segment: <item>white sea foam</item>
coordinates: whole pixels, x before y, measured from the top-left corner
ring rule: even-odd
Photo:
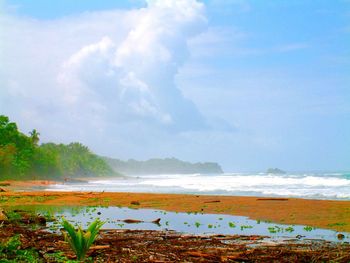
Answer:
[[[350,180],[344,175],[340,173],[311,174],[290,174],[286,175],[254,174],[248,174],[230,173],[232,174],[208,175],[195,174],[187,175],[178,174],[172,175],[139,175],[126,178],[103,180],[96,180],[81,185],[71,184],[51,186],[57,190],[64,190],[103,191],[146,192],[153,192],[188,193],[211,194],[238,195],[265,196],[278,196],[310,198],[329,199],[350,199]]]
[[[338,178],[325,178],[312,176],[308,176],[303,178],[296,178],[266,175],[262,176],[258,175],[256,176],[215,176],[211,177],[207,176],[187,177],[183,176],[182,178],[168,178],[166,179],[160,178],[152,180],[146,180],[139,183],[142,184],[166,187],[179,187],[196,190],[203,191],[223,190],[246,189],[247,187],[251,188],[274,187],[278,186],[283,188],[292,187],[294,186],[299,188],[312,187],[335,187],[339,186],[350,187],[350,180]]]

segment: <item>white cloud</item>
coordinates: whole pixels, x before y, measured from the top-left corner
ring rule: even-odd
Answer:
[[[161,129],[173,132],[202,129],[208,123],[192,102],[184,97],[175,84],[174,79],[179,69],[185,62],[189,54],[187,44],[188,40],[203,31],[207,27],[203,4],[193,0],[165,1],[148,1],[148,6],[139,10],[95,12],[53,20],[39,20],[3,14],[0,15],[0,25],[2,29],[2,43],[1,50],[3,54],[0,70],[0,111],[9,115],[28,129],[34,127],[39,129],[44,138],[52,140],[60,138],[88,141],[96,135],[92,130],[96,130],[108,140],[121,135],[119,129],[126,129],[130,123],[138,123],[140,129],[148,130]]]

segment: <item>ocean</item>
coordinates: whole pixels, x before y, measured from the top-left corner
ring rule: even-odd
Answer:
[[[339,172],[329,173],[290,173],[281,175],[279,174],[254,173],[236,173],[214,174],[209,175],[203,174],[186,174],[142,175],[94,180],[78,183],[70,183],[58,184],[49,186],[46,190],[65,191],[94,191],[117,192],[133,192],[156,193],[177,193],[211,195],[246,196],[277,197],[293,197],[311,199],[346,200],[350,200],[350,173]]]

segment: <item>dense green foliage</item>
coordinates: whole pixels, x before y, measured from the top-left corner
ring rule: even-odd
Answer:
[[[145,161],[138,161],[134,160],[122,161],[117,159],[105,158],[108,164],[116,171],[120,172],[124,174],[182,174],[201,173],[206,174],[217,173],[221,173],[223,172],[220,166],[216,163],[209,162],[201,163],[191,163],[182,161],[175,158],[156,159],[152,159]]]
[[[16,124],[9,121],[8,117],[0,115],[0,179],[16,179],[39,178],[61,178],[79,176],[101,176],[113,174],[112,170],[105,161],[93,153],[85,146],[79,143],[71,143],[67,145],[50,143],[39,145],[39,134],[35,129],[31,131],[29,137],[19,131]]]
[[[39,254],[35,250],[31,249],[22,249],[21,246],[20,235],[16,235],[12,237],[5,243],[0,243],[0,262],[9,263],[23,262],[32,263],[38,262],[43,262],[41,258],[40,260]]]
[[[63,232],[65,240],[70,246],[76,254],[78,260],[84,260],[87,252],[95,240],[98,234],[100,229],[104,224],[104,222],[102,222],[98,219],[91,223],[87,230],[85,232],[80,226],[76,230],[73,225],[63,218],[62,223],[63,228],[68,232]]]

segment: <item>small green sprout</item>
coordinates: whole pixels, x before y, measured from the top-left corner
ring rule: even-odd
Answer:
[[[63,232],[64,238],[68,243],[76,255],[78,260],[84,260],[87,252],[95,240],[101,227],[103,226],[104,222],[102,222],[98,219],[91,223],[87,230],[85,232],[79,225],[77,230],[73,225],[66,220],[67,219],[62,218],[62,227],[68,232]]]

